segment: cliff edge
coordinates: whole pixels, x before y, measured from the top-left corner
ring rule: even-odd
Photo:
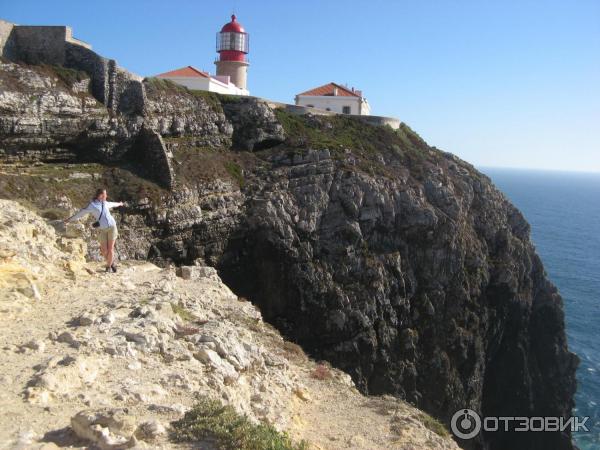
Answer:
[[[214,448],[214,439],[208,434],[205,442],[180,442],[172,436],[179,429],[176,422],[204,397],[232,406],[236,412],[249,418],[252,423],[267,423],[288,434],[297,442],[307,441],[305,448],[419,448],[453,449],[457,447],[442,426],[415,408],[391,396],[367,397],[358,392],[347,374],[307,358],[300,348],[282,339],[279,333],[266,323],[255,306],[231,293],[211,267],[184,267],[176,277],[175,269],[163,269],[146,262],[123,263],[117,275],[103,273],[100,264],[84,262],[84,241],[57,235],[46,221],[14,202],[0,199],[0,334],[3,359],[0,431],[0,448],[88,448],[94,445],[102,449],[145,448]]]

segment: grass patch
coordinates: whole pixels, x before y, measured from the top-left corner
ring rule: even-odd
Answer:
[[[243,175],[243,171],[240,165],[235,162],[231,161],[225,161],[224,166],[227,172],[238,184],[240,188],[243,188],[245,184],[244,176]]]
[[[368,124],[357,118],[343,115],[325,116],[311,116],[294,114],[278,107],[275,112],[277,118],[285,130],[289,143],[312,148],[327,148],[332,150],[349,148],[370,154],[375,153],[399,141],[395,131],[389,127],[385,127]]]
[[[198,90],[189,90],[190,93],[196,97],[201,98],[205,101],[214,112],[219,113],[223,113],[223,110],[221,102],[220,95],[213,92]]]
[[[421,412],[418,416],[419,421],[427,428],[442,437],[449,438],[450,434],[446,427],[441,422],[425,413]]]
[[[185,87],[180,85],[170,80],[153,77],[148,77],[143,80],[147,87],[158,90],[174,93],[184,93],[189,90]]]
[[[55,65],[44,65],[42,66],[60,79],[64,84],[70,88],[72,88],[74,84],[90,78],[90,77],[86,72],[69,68],[63,66]]]
[[[176,314],[184,320],[190,322],[195,320],[196,316],[179,304],[172,301],[171,305],[174,313]]]
[[[204,146],[196,146],[194,141],[187,138],[167,138],[166,141],[171,144],[174,160],[173,167],[178,181],[187,186],[194,186],[217,179],[231,179],[241,187],[245,187],[247,183],[244,174],[247,169],[251,174],[258,165],[263,166],[266,164],[254,154],[249,152],[232,152],[222,148],[212,148]]]
[[[0,164],[0,198],[6,198],[23,202],[29,202],[38,212],[51,220],[60,213],[60,208],[55,207],[57,200],[64,196],[68,197],[76,209],[83,207],[89,202],[97,188],[101,186],[107,186],[110,200],[130,201],[134,203],[143,198],[148,198],[153,205],[159,204],[169,192],[150,181],[136,175],[125,167],[114,167],[93,163],[77,163],[73,164],[49,163],[37,166],[23,167],[9,164],[4,165]],[[87,173],[90,177],[73,177],[72,174]],[[69,215],[66,210],[64,214]]]
[[[344,115],[324,116],[300,115],[291,113],[282,108],[277,108],[273,111],[286,132],[286,141],[284,145],[277,147],[275,151],[289,150],[293,152],[304,149],[328,149],[333,159],[341,162],[348,161],[347,150],[351,152],[354,161],[347,167],[350,171],[358,169],[372,176],[380,176],[395,178],[401,169],[408,169],[412,178],[422,179],[431,167],[438,165],[441,159],[439,154],[433,151],[420,136],[403,122],[397,131],[388,126],[379,126],[366,123],[359,118]]]
[[[190,89],[184,86],[178,84],[170,80],[153,77],[144,78],[144,82],[149,90],[160,91],[167,94],[178,94],[189,95],[204,100],[211,109],[217,113],[223,113],[223,109],[221,103],[223,96],[219,94],[212,92],[200,90]]]
[[[202,397],[197,404],[180,419],[171,423],[173,429],[172,439],[179,442],[190,442],[206,439],[214,440],[218,449],[225,450],[308,450],[307,442],[294,443],[286,433],[279,432],[269,424],[260,424],[256,425],[250,422],[248,418],[239,414],[230,406],[224,406],[219,401],[210,399],[206,397]]]
[[[301,346],[293,342],[289,341],[284,341],[283,345],[282,346],[285,351],[290,355],[301,359],[306,359],[307,357]]]
[[[235,104],[244,102],[249,97],[239,95],[225,94],[220,94],[219,97],[221,101],[221,103],[230,104]]]

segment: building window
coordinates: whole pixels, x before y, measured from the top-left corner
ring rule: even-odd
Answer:
[[[343,114],[351,114],[351,107],[349,106],[343,106],[342,110]]]

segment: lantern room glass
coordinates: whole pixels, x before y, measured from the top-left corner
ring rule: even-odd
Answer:
[[[249,53],[249,37],[247,33],[229,32],[221,32],[217,34],[217,52],[222,51],[229,51],[227,50],[239,51],[245,53]]]

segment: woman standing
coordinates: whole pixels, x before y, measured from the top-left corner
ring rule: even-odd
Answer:
[[[106,272],[112,271],[116,273],[117,269],[114,260],[114,247],[118,234],[116,222],[110,212],[111,208],[123,206],[123,202],[107,202],[107,190],[102,188],[97,190],[94,198],[86,207],[79,210],[76,214],[69,218],[64,220],[65,223],[74,221],[88,214],[92,214],[96,220],[93,225],[98,231],[99,235],[100,251],[106,262]]]

